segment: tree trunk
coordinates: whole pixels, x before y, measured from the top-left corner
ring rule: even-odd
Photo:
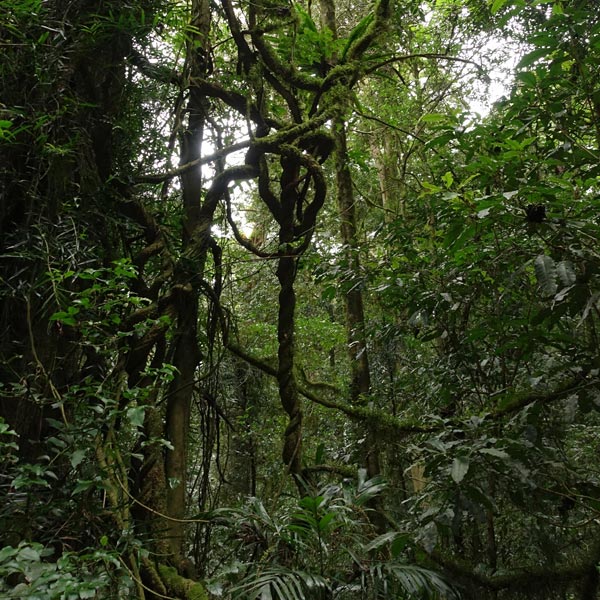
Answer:
[[[350,399],[353,404],[362,402],[369,393],[371,385],[369,362],[364,325],[365,321],[362,290],[360,286],[361,268],[357,235],[355,201],[347,147],[346,125],[342,117],[338,115],[332,124],[335,148],[336,195],[340,220],[340,234],[351,279],[347,284],[349,288],[345,295],[347,339],[351,370]],[[365,464],[369,478],[380,474],[379,455],[374,434],[368,430],[365,446]],[[320,4],[323,26],[329,28],[337,38],[337,30],[335,14],[335,6],[332,0],[321,0]]]
[[[177,283],[188,288],[189,292],[179,295],[177,306],[178,320],[173,363],[178,372],[169,389],[166,416],[166,434],[173,447],[166,455],[165,468],[168,486],[167,493],[167,511],[169,516],[179,520],[185,519],[186,511],[187,481],[187,449],[195,373],[201,358],[197,337],[200,285],[203,280],[212,215],[202,215],[202,172],[200,166],[185,172],[181,177],[184,217],[182,236],[184,252],[180,266],[176,274]],[[191,8],[191,29],[195,34],[188,44],[187,53],[187,81],[206,76],[209,68],[208,59],[209,53],[208,36],[210,29],[210,6],[208,0],[193,0]],[[181,157],[182,165],[201,157],[207,106],[207,99],[199,88],[191,84],[187,108],[188,124],[182,140]],[[171,549],[177,564],[183,559],[186,527],[182,521],[169,521],[167,526]]]
[[[299,475],[301,471],[302,457],[302,415],[301,404],[294,373],[295,347],[295,318],[296,296],[294,288],[297,264],[297,257],[291,254],[291,244],[294,240],[294,212],[297,200],[294,184],[298,179],[299,167],[294,159],[282,159],[281,192],[281,217],[279,238],[280,248],[283,253],[289,244],[290,256],[284,255],[279,258],[276,274],[280,285],[278,320],[278,383],[281,403],[289,418],[289,422],[285,431],[282,458],[291,475]]]

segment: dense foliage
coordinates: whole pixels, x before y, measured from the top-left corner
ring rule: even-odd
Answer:
[[[600,7],[596,1],[461,0],[289,3],[272,0],[103,1],[9,0],[0,6],[0,376],[0,594],[3,598],[360,599],[390,598],[593,599],[599,596],[600,536],[600,474],[597,467],[600,399],[599,327],[600,289]],[[499,77],[506,90],[494,103],[486,97]]]

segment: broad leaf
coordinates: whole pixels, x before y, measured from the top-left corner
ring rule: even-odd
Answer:
[[[557,272],[556,265],[553,259],[546,255],[539,255],[535,260],[534,265],[536,277],[543,293],[548,296],[555,294],[558,288],[557,281]]]
[[[576,281],[576,274],[573,265],[570,261],[560,261],[556,266],[556,270],[559,278],[564,287],[573,285]]]
[[[508,0],[495,0],[491,3],[490,10],[491,14],[494,15],[506,4]]]
[[[469,460],[465,457],[460,456],[455,458],[454,458],[451,469],[451,476],[454,481],[458,484],[463,480],[467,473],[469,469]]]

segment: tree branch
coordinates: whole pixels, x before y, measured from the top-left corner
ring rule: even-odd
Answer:
[[[548,567],[528,567],[503,571],[493,575],[487,575],[476,571],[473,565],[467,562],[449,558],[437,551],[427,554],[429,558],[456,576],[461,577],[477,585],[493,590],[513,589],[530,590],[567,583],[585,578],[595,569],[600,557],[600,542],[595,542],[587,553],[577,559],[572,560],[559,565],[552,565]]]
[[[476,62],[468,59],[437,53],[417,53],[413,54],[396,56],[391,57],[372,66],[365,70],[365,74],[370,74],[387,65],[399,62],[403,62],[418,58],[443,60],[447,60],[453,62],[458,62],[474,66],[482,77],[486,78],[488,77],[483,66]]]
[[[209,155],[203,156],[186,163],[174,169],[158,174],[139,175],[133,178],[133,184],[153,184],[162,183],[183,174],[193,168],[202,165],[216,161],[232,153],[249,147],[252,142],[249,140],[230,145]]]

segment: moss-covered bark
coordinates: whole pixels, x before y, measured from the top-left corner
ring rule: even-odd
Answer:
[[[208,600],[208,595],[204,585],[179,575],[175,568],[163,565],[159,565],[158,570],[161,578],[164,583],[168,593],[173,596],[181,600]]]

